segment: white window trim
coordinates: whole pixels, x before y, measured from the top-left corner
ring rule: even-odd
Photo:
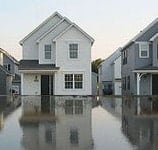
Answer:
[[[67,50],[68,48],[68,60],[75,61],[77,60],[78,62],[80,55],[80,45],[78,41],[69,41],[67,45],[68,45],[67,48],[68,46]],[[78,58],[70,58],[70,54],[69,45],[71,44],[78,44]]]
[[[73,72],[69,71],[65,71],[63,74],[63,90],[66,91],[84,91],[85,89],[85,72],[83,71],[79,71]],[[83,75],[83,79],[82,84],[83,82],[82,88],[77,89],[75,88],[74,87],[74,74],[82,74]],[[65,74],[73,74],[73,88],[71,89],[66,89],[65,86]]]
[[[139,58],[149,58],[149,42],[140,42],[138,43],[139,45]],[[147,55],[148,56],[141,56],[141,46],[142,44],[146,44],[148,46]]]

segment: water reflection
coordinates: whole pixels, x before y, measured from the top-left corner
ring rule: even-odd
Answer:
[[[103,97],[100,99],[100,101],[102,108],[103,108],[107,111],[114,115],[116,117],[117,117],[121,119],[122,113],[122,98],[118,97],[113,98],[115,97],[105,97],[107,98]]]
[[[129,98],[123,98],[122,105],[122,130],[125,135],[129,140],[132,144],[136,146],[138,150],[157,150],[158,144],[158,98],[156,97],[131,97]]]
[[[3,129],[5,123],[5,119],[14,111],[21,105],[21,101],[20,97],[16,96],[18,97],[3,96],[0,96],[0,130]]]
[[[23,150],[41,150],[45,149],[66,150],[106,150],[156,150],[158,146],[158,97],[125,97],[121,98],[111,97],[103,97],[96,100],[89,97],[70,97],[68,96],[62,97],[34,96],[22,96],[22,107],[18,108],[20,104],[20,98],[15,98],[0,97],[0,149],[4,149],[8,150],[12,149]]]
[[[46,97],[41,97],[35,96],[37,97],[23,97],[23,106],[22,111],[23,109],[22,115],[20,121],[21,126],[23,131],[22,144],[25,149],[33,150],[38,149],[44,149],[69,150],[73,149],[80,150],[88,150],[92,149],[93,145],[92,135],[91,118],[92,101],[91,98],[75,97],[50,97],[44,96]]]

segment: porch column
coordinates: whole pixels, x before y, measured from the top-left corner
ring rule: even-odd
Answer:
[[[145,74],[147,73],[137,73],[137,96],[141,95],[140,94],[140,83],[141,77]],[[137,97],[137,114],[139,115],[141,111],[140,102],[140,97]]]
[[[140,81],[142,76],[146,74],[147,73],[137,73],[137,95],[140,95]]]
[[[140,95],[140,73],[137,73],[137,95]]]

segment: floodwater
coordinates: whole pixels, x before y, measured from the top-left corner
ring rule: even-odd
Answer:
[[[0,97],[0,150],[158,150],[158,97],[128,97],[124,98],[108,97],[93,98],[89,97],[80,97],[78,96],[74,97],[66,96],[68,97],[30,96],[23,97],[16,97],[12,98]]]

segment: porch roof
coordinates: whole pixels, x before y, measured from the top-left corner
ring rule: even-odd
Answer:
[[[22,72],[26,71],[27,73],[27,71],[30,72],[31,70],[31,72],[35,71],[35,72],[39,71],[39,72],[43,71],[47,71],[52,72],[50,71],[55,71],[59,70],[59,67],[56,67],[55,64],[39,64],[39,61],[37,60],[21,60],[20,63],[19,67],[19,71]]]
[[[150,66],[152,65],[143,67],[133,70],[133,72],[138,73],[158,73],[158,67],[156,66]]]

